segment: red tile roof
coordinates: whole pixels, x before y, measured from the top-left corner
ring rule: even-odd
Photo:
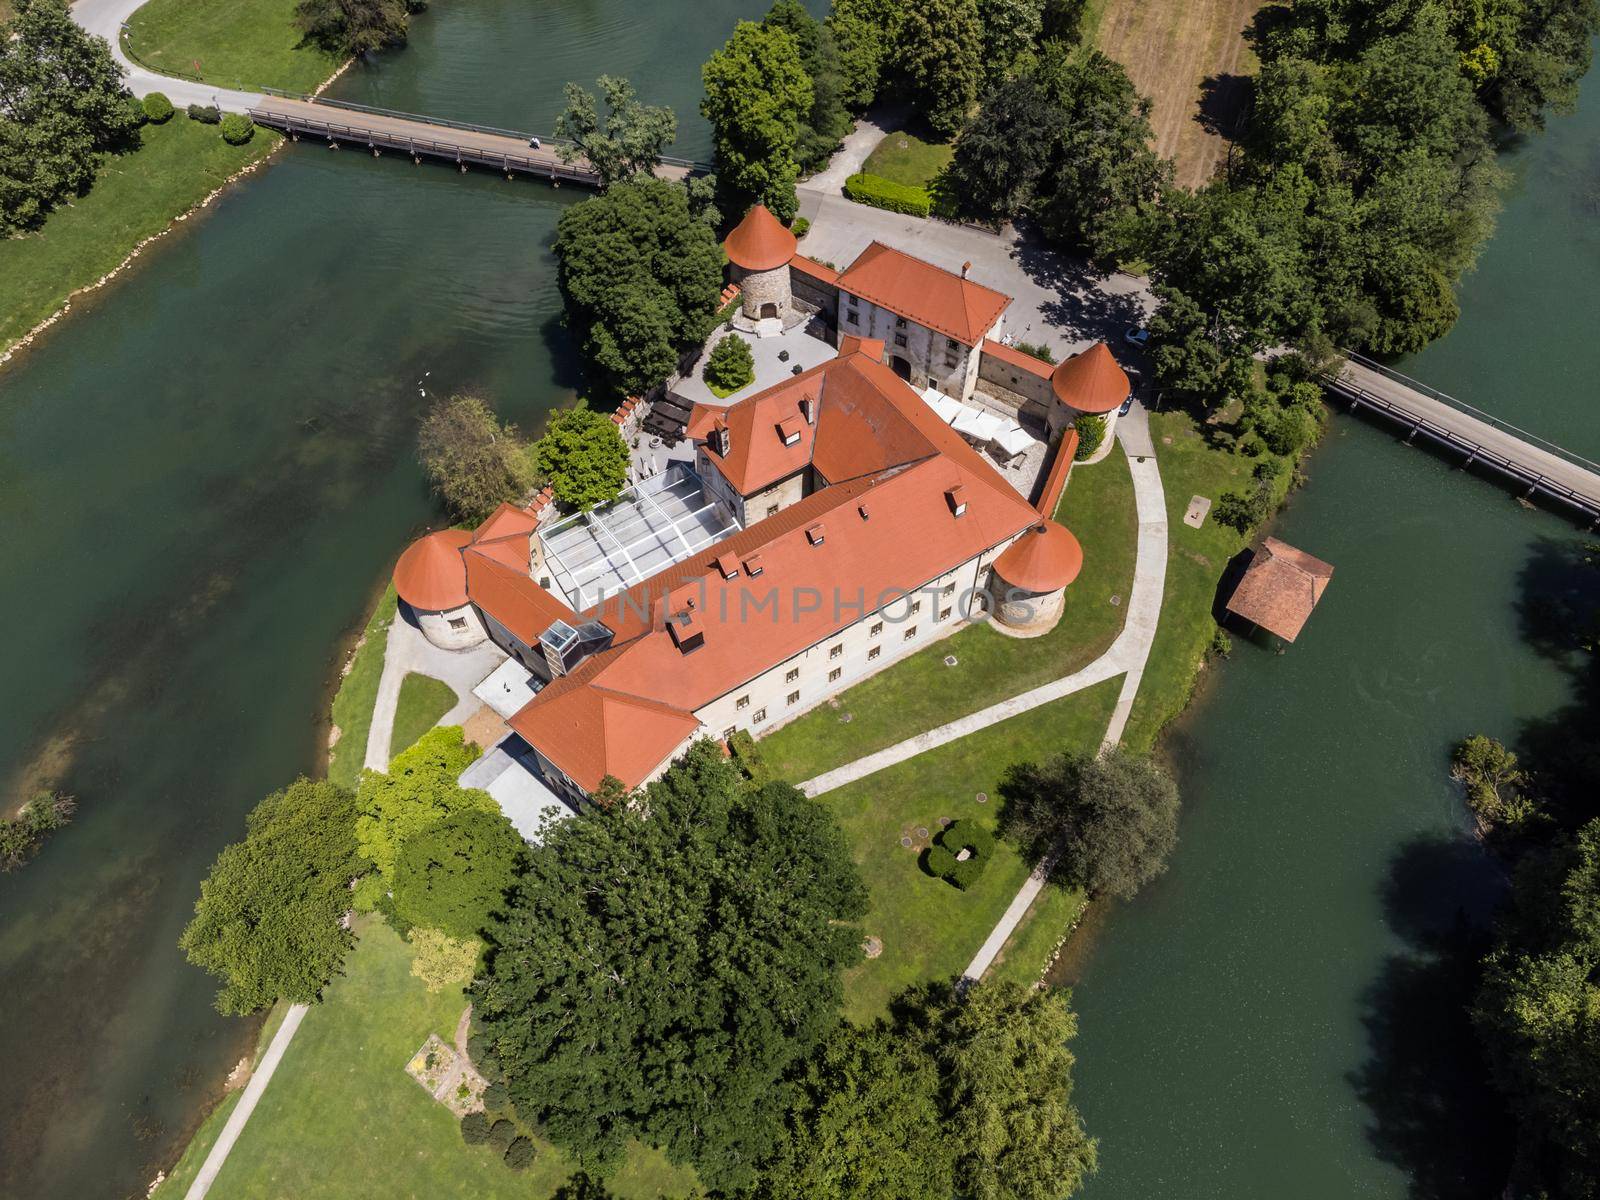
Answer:
[[[837,284],[839,274],[834,268],[796,253],[790,261],[791,268],[827,284]]]
[[[985,338],[981,348],[983,354],[994,358],[1010,366],[1027,372],[1043,379],[1049,379],[1054,371],[1054,365],[1044,360],[998,341]]]
[[[465,552],[468,592],[475,604],[496,619],[521,641],[530,646],[536,645],[539,635],[556,620],[575,621],[577,617],[568,605],[529,576],[526,559],[521,566],[510,565],[501,559],[482,552],[482,548],[472,547]]]
[[[1253,553],[1251,563],[1227,603],[1227,610],[1290,642],[1295,640],[1324,592],[1334,570],[1332,565],[1275,538],[1267,537]]]
[[[731,434],[728,454],[725,458],[708,449],[712,461],[741,494],[748,496],[803,469],[811,460],[815,429],[801,418],[801,398],[810,395],[814,401],[820,389],[820,366],[718,412]],[[691,414],[690,437],[705,437],[717,419]],[[795,445],[785,445],[783,429],[787,428],[800,435]]]
[[[837,279],[841,290],[861,297],[917,323],[972,347],[979,345],[1011,301],[1010,297],[874,240]]]
[[[1065,587],[1075,580],[1081,570],[1083,559],[1081,546],[1073,534],[1055,521],[1043,521],[1017,539],[995,560],[995,570],[1006,583],[1032,593],[1048,593]]]
[[[756,203],[724,241],[724,249],[729,260],[738,266],[750,271],[766,271],[787,264],[796,252],[796,237],[763,205]]]
[[[468,597],[466,572],[461,551],[472,539],[471,533],[459,530],[441,530],[429,534],[411,544],[398,560],[392,577],[399,597],[413,608],[424,611],[442,611],[459,607],[467,603]]]
[[[1068,427],[1058,445],[1041,493],[1035,505],[1036,510],[1046,518],[1052,518],[1067,485],[1080,441],[1079,435],[1075,429]]]
[[[1051,379],[1055,395],[1062,403],[1080,412],[1095,414],[1104,414],[1118,408],[1130,393],[1132,384],[1104,342],[1097,342],[1086,350],[1065,360],[1054,369]]]

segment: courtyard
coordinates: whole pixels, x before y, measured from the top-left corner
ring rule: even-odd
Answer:
[[[763,337],[737,330],[726,332],[722,326],[707,339],[706,353],[702,354],[693,371],[672,386],[673,393],[687,402],[715,406],[728,405],[783,381],[796,374],[836,357],[837,352],[833,345],[806,330],[812,328],[823,329],[817,317],[808,322],[802,322],[779,334]],[[750,345],[754,361],[754,379],[750,384],[724,397],[717,396],[703,378],[703,372],[713,346],[724,336],[739,337]]]

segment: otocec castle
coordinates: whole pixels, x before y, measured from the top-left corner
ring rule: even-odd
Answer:
[[[1008,297],[877,243],[841,274],[799,257],[791,233],[757,206],[725,244],[744,299],[737,323],[753,331],[792,320],[798,303],[839,314],[831,332],[838,355],[724,407],[696,403],[683,426],[695,456],[637,484],[600,511],[567,516],[504,505],[475,532],[438,531],[409,546],[393,573],[398,593],[430,642],[460,649],[491,639],[511,660],[495,673],[518,675],[503,757],[573,807],[611,775],[631,789],[654,778],[697,736],[759,735],[976,618],[1021,637],[1053,628],[1083,558],[1074,534],[1049,518],[1064,488],[1077,444],[1071,420],[1085,410],[1113,416],[1129,383],[1103,344],[1054,368],[997,342]],[[992,465],[1000,450],[962,431],[936,403],[963,401],[991,374],[1050,432],[1053,457],[1031,502]],[[832,308],[814,298],[831,287]]]

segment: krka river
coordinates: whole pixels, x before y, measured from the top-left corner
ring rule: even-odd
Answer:
[[[435,512],[414,462],[414,426],[431,395],[474,388],[524,426],[571,400],[577,380],[547,247],[560,213],[583,193],[302,145],[285,151],[0,374],[0,779],[47,771],[81,799],[78,819],[24,869],[0,880],[0,1197],[135,1196],[175,1155],[254,1037],[254,1026],[212,1012],[213,983],[175,949],[205,869],[262,795],[320,764],[337,645],[359,623],[396,552]],[[1171,740],[1184,774],[1184,839],[1169,876],[1136,902],[1095,922],[1063,965],[1082,1012],[1079,1098],[1104,1155],[1092,1196],[1400,1196],[1473,1169],[1471,1129],[1450,1125],[1455,1078],[1432,1067],[1453,1050],[1459,997],[1434,992],[1433,935],[1492,903],[1496,884],[1461,839],[1460,807],[1442,775],[1450,740],[1477,727],[1509,734],[1565,697],[1562,675],[1522,643],[1517,610],[1547,539],[1571,539],[1573,528],[1366,426],[1340,417],[1278,532],[1337,565],[1336,579],[1301,643],[1280,658],[1242,645]],[[1462,325],[1413,369],[1433,383],[1595,456],[1600,428],[1587,403],[1600,359],[1587,316],[1600,285],[1595,209],[1600,106],[1592,103],[1511,159],[1520,176],[1497,238],[1464,291]],[[566,81],[619,73],[680,114],[679,154],[707,158],[710,139],[696,112],[701,61],[760,0],[705,0],[697,5],[473,0],[418,17],[410,47],[340,81],[343,98],[511,127],[550,128]]]

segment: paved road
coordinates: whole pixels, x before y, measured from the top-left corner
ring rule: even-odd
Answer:
[[[120,38],[121,25],[147,0],[78,0],[69,8],[73,19],[86,30],[105,39],[109,43],[114,58],[124,67],[126,84],[134,95],[141,97],[151,92],[161,91],[180,109],[190,104],[215,105],[226,111],[242,112],[265,99],[261,94],[215,87],[211,85],[158,74],[147,70],[130,60],[123,51]]]
[[[457,695],[457,703],[440,720],[439,724],[461,724],[482,705],[471,691],[507,657],[489,640],[469,650],[443,651],[428,641],[400,610],[389,627],[385,655],[364,756],[364,767],[380,771],[387,769],[392,753],[393,726],[401,687],[406,674],[414,672],[430,676],[448,684]]]

